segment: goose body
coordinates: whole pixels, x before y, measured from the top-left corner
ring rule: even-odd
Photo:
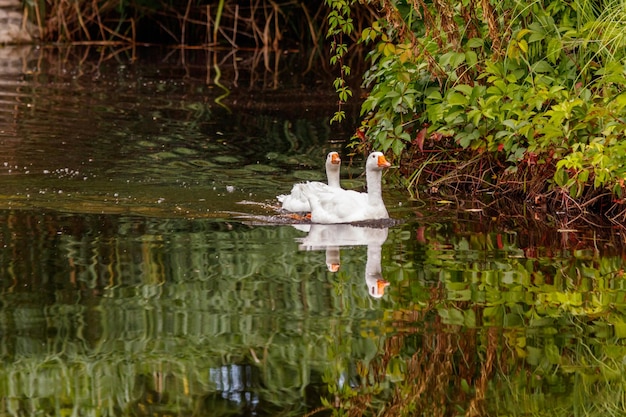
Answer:
[[[382,198],[382,171],[391,165],[381,152],[373,152],[367,157],[366,168],[367,192],[359,192],[331,187],[321,183],[308,183],[302,184],[301,191],[308,201],[311,209],[311,223],[324,224],[349,223],[370,220],[385,219],[389,217]]]
[[[327,156],[325,166],[328,184],[324,184],[320,182],[297,183],[293,186],[290,194],[279,195],[277,197],[283,209],[290,212],[310,212],[311,210],[309,202],[304,192],[304,186],[308,184],[317,184],[333,188],[340,189],[340,170],[341,160],[337,152],[330,152]]]

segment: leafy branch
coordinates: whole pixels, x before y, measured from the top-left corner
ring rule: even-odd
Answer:
[[[327,17],[329,26],[328,27],[327,38],[332,38],[330,52],[331,52],[330,63],[339,66],[340,72],[339,76],[334,80],[333,85],[338,95],[338,108],[329,123],[340,122],[345,119],[345,112],[342,107],[353,94],[346,82],[346,77],[350,75],[350,67],[344,64],[344,57],[348,51],[348,47],[344,40],[344,35],[350,35],[354,30],[353,20],[350,16],[350,6],[353,0],[325,0],[326,5],[331,9]]]

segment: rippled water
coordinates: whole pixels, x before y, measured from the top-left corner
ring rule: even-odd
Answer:
[[[622,385],[626,312],[622,253],[618,241],[592,230],[529,230],[520,223],[504,222],[473,209],[450,213],[429,204],[411,201],[392,174],[385,177],[384,198],[395,223],[380,227],[294,225],[277,216],[275,195],[288,191],[295,181],[324,178],[323,159],[330,149],[343,154],[342,183],[347,188],[363,187],[362,159],[350,163],[345,143],[357,121],[358,108],[349,109],[350,121],[340,126],[328,124],[336,102],[323,73],[307,69],[308,56],[285,53],[266,61],[261,53],[209,55],[203,51],[2,49],[0,75],[0,379],[1,415],[20,415],[282,415],[331,414],[333,409],[376,415],[540,415],[592,415],[574,410],[613,411],[623,406]],[[216,83],[214,62],[220,62],[220,80]]]

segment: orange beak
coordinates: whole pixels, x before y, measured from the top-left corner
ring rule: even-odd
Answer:
[[[338,153],[337,154],[336,152],[331,155],[331,163],[334,164],[339,164],[341,163],[341,159]]]
[[[382,279],[378,279],[376,283],[378,292],[381,295],[383,295],[386,287],[390,285],[391,284],[387,281]]]
[[[385,168],[387,168],[391,166],[391,165],[386,159],[384,156],[385,155],[382,155],[378,157],[378,167]]]

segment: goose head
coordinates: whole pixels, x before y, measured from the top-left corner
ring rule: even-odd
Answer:
[[[332,151],[328,153],[327,158],[327,162],[325,163],[329,164],[329,163],[333,165],[340,165],[341,163],[341,159],[338,153],[339,152]]]
[[[327,176],[328,186],[340,188],[340,175],[341,159],[338,153],[334,151],[327,153],[327,156],[325,166]]]
[[[380,171],[391,166],[390,162],[386,159],[383,153],[377,151],[369,154],[366,164],[366,171]]]

